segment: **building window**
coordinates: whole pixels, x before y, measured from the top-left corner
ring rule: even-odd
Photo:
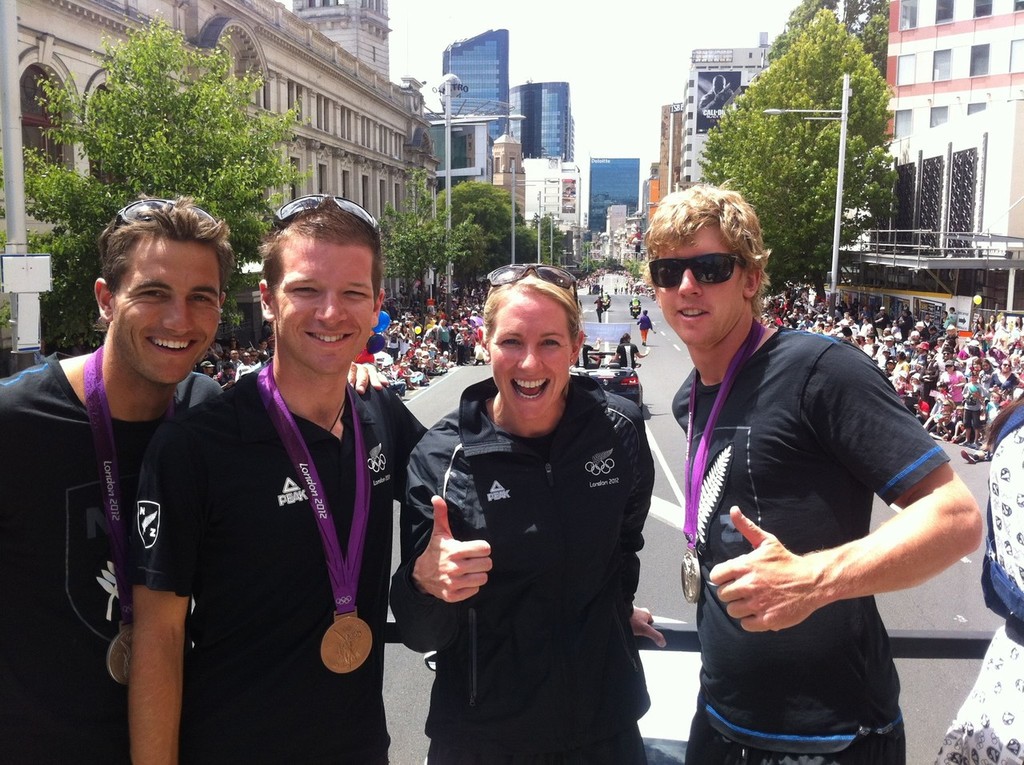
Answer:
[[[954,14],[954,0],[937,0],[936,7],[936,24],[952,21]]]
[[[903,0],[900,7],[900,20],[899,27],[901,30],[917,28],[918,0]]]
[[[1020,39],[1011,41],[1010,66],[1010,72],[1019,72],[1024,71],[1024,39]]]
[[[974,17],[977,18],[992,15],[992,0],[974,0]]]
[[[35,65],[27,67],[20,80],[20,96],[22,137],[23,147],[37,150],[43,154],[54,164],[64,164],[64,148],[46,133],[52,126],[50,114],[45,104],[46,98],[43,83],[49,81],[55,82],[46,71]]]
[[[300,160],[295,157],[289,157],[293,172],[297,175],[300,171]],[[299,189],[296,182],[293,181],[290,187],[292,199],[296,199],[299,195]]]
[[[942,106],[940,107],[932,107],[930,113],[930,127],[934,128],[942,125],[948,122],[948,106]]]
[[[1020,11],[1024,10],[1024,0],[1014,0],[1013,11]]]
[[[933,55],[933,64],[932,81],[943,81],[951,79],[951,49],[936,50]]]
[[[983,102],[976,102],[974,103],[969,103],[967,107],[967,114],[970,115],[985,111],[986,110],[987,104]]]
[[[896,85],[906,85],[913,84],[915,80],[916,54],[903,55],[898,57],[897,74]]]
[[[970,77],[983,76],[989,73],[989,44],[972,45],[971,52]]]
[[[894,137],[899,138],[907,136],[912,133],[913,113],[909,108],[904,110],[898,110],[895,112]]]
[[[317,173],[318,193],[325,194],[328,192],[327,184],[328,176],[328,170],[327,165],[320,163],[318,166]]]

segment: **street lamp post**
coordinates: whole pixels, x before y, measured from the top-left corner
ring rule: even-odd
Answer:
[[[841,110],[817,109],[765,109],[764,114],[777,115],[792,113],[818,115],[839,115],[837,116],[811,116],[804,119],[817,120],[837,120],[841,122],[840,135],[834,224],[831,269],[831,283],[829,301],[830,310],[834,311],[838,300],[839,280],[839,253],[841,230],[841,220],[843,208],[843,192],[849,106],[849,99],[851,92],[849,74],[843,74],[842,106]]]
[[[461,89],[461,80],[453,73],[449,73],[442,78],[445,112],[445,168],[446,190],[446,250],[449,250],[449,240],[451,228],[451,205],[452,195],[451,158],[451,102],[453,90]],[[446,313],[450,318],[452,310],[452,295],[453,267],[449,257],[446,263]],[[446,252],[446,256],[450,253]]]
[[[515,220],[516,216],[516,163],[515,158],[510,160],[511,172],[511,263],[514,265],[516,262],[515,248],[516,230]]]
[[[538,202],[537,225],[537,263],[541,264],[541,213],[542,209],[541,205],[542,195],[542,191],[538,191]]]

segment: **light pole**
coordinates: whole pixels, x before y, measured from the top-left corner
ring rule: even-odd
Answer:
[[[834,311],[838,299],[839,281],[839,255],[844,177],[849,105],[849,99],[851,92],[849,74],[844,74],[842,90],[842,106],[841,110],[819,109],[765,109],[764,114],[777,115],[791,113],[817,115],[840,115],[838,116],[812,116],[804,118],[811,120],[839,120],[841,124],[840,134],[837,181],[831,269],[831,283],[829,301],[830,309]]]
[[[542,195],[542,191],[538,191],[538,202],[537,225],[537,258],[536,263],[541,264],[541,213],[542,209],[541,205]]]
[[[511,172],[511,262],[514,266],[516,262],[515,248],[516,230],[515,220],[516,216],[516,161],[514,157],[510,160]]]
[[[449,242],[451,226],[451,198],[452,188],[451,165],[451,107],[452,91],[461,89],[461,80],[453,73],[449,73],[442,78],[445,112],[445,169],[446,191],[446,256],[446,313],[450,318],[452,307],[452,291],[453,267],[449,255]]]

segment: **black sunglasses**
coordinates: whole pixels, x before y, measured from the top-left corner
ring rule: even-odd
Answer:
[[[342,197],[322,194],[316,194],[300,197],[289,202],[278,209],[274,216],[273,227],[278,230],[283,230],[302,214],[317,209],[326,200],[331,200],[343,211],[353,215],[373,229],[375,233],[379,233],[379,226],[377,221],[371,214],[358,204]]]
[[[510,284],[518,281],[533,273],[540,279],[567,290],[571,289],[576,296],[576,279],[569,272],[557,267],[531,263],[529,264],[516,264],[499,267],[488,274],[488,281],[493,286],[500,286]]]
[[[175,206],[175,200],[159,199],[153,199],[137,200],[127,205],[117,212],[114,221],[114,229],[118,228],[128,223],[139,221],[148,221],[153,219],[153,213],[158,211],[164,212]],[[191,205],[190,208],[201,218],[215,223],[216,219],[212,215],[196,205]]]
[[[730,253],[709,253],[689,258],[657,258],[648,262],[652,283],[659,288],[674,288],[679,286],[687,269],[691,270],[694,279],[703,284],[718,284],[729,280],[733,273],[735,264],[739,261],[738,257]]]

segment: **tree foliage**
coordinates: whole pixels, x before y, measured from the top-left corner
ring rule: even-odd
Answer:
[[[891,159],[887,151],[888,87],[859,42],[840,25],[831,11],[820,11],[784,54],[759,76],[708,136],[701,167],[706,181],[736,188],[756,207],[762,225],[766,245],[774,251],[768,269],[777,285],[787,281],[809,281],[821,287],[830,269],[840,130],[839,120],[811,120],[800,114],[764,115],[766,108],[841,110],[843,73],[851,75],[841,243],[848,244],[888,213],[894,180]]]
[[[802,0],[790,14],[785,31],[774,40],[770,53],[770,60],[774,62],[785,54],[796,40],[812,22],[821,10],[827,10],[837,15],[848,33],[858,38],[883,77],[886,73],[888,41],[889,11],[890,0],[846,0],[840,5],[839,0]]]
[[[446,218],[443,206],[435,213],[435,203],[427,184],[425,171],[416,170],[411,175],[407,185],[403,209],[399,211],[389,205],[381,219],[382,242],[386,258],[388,276],[403,279],[406,283],[427,278],[430,269],[442,276],[451,262],[456,280],[460,279],[460,265],[468,259],[480,235],[476,226],[468,222],[454,223],[450,232],[446,230]]]
[[[480,279],[493,269],[510,261],[511,223],[511,199],[508,191],[501,187],[482,182],[465,182],[452,187],[452,223],[471,223],[477,227],[477,235],[473,239],[461,262],[457,264],[457,271],[465,281]],[[517,224],[517,260],[523,260],[520,248],[524,240]],[[529,239],[534,246],[537,239]]]
[[[62,347],[90,339],[95,313],[92,285],[98,271],[95,238],[120,207],[142,194],[160,197],[193,196],[201,207],[228,221],[239,262],[255,260],[258,243],[270,217],[267,189],[281,187],[298,180],[294,169],[282,159],[278,144],[291,138],[297,117],[293,111],[278,115],[256,110],[251,104],[252,95],[262,84],[258,76],[235,76],[230,55],[224,49],[196,50],[164,22],[158,21],[130,33],[125,41],[105,43],[105,84],[82,94],[74,82],[44,84],[46,106],[52,121],[51,137],[64,146],[74,146],[78,159],[89,164],[90,174],[50,162],[39,153],[26,152],[26,186],[29,212],[35,219],[53,224],[49,245],[53,258],[53,290],[42,298],[44,337]]]

